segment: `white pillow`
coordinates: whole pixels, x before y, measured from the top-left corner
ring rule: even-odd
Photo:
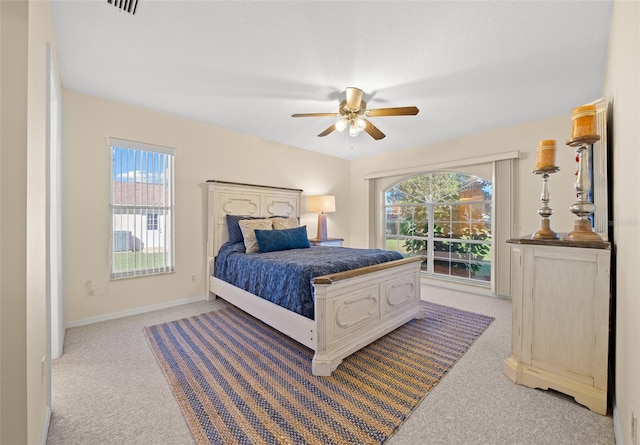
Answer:
[[[273,225],[273,229],[278,230],[287,229],[291,229],[299,227],[299,220],[295,217],[284,218],[280,217],[271,218]]]
[[[243,234],[246,253],[258,252],[259,248],[254,230],[272,230],[272,219],[252,219],[250,220],[240,220],[238,223]]]

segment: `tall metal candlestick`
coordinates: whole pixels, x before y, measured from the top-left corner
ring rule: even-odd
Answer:
[[[574,187],[579,200],[570,207],[570,211],[579,217],[574,223],[574,230],[566,235],[564,239],[578,241],[601,241],[602,239],[598,234],[593,231],[590,220],[587,218],[596,211],[596,206],[590,202],[588,194],[591,187],[591,182],[589,168],[589,146],[599,140],[601,136],[595,135],[591,135],[567,140],[567,145],[578,148],[578,170],[576,180]]]
[[[550,228],[550,221],[549,217],[553,214],[553,210],[549,207],[550,197],[549,189],[548,185],[549,175],[557,172],[561,169],[556,166],[551,166],[540,169],[533,170],[534,174],[542,175],[543,182],[541,195],[541,199],[543,206],[538,210],[538,214],[541,216],[540,229],[532,235],[532,239],[559,239],[559,235]]]

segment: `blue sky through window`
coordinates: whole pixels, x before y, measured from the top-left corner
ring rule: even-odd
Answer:
[[[132,149],[114,146],[112,153],[112,157],[113,166],[112,173],[114,181],[159,184],[165,183],[167,163],[166,154],[149,151]]]

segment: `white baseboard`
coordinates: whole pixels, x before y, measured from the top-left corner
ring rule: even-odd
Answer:
[[[440,279],[430,276],[421,276],[421,283],[432,286],[439,287],[470,293],[481,295],[507,299],[511,300],[510,296],[504,296],[494,293],[487,287],[473,285],[453,280],[446,280]]]
[[[206,300],[206,295],[201,295],[199,296],[191,297],[154,305],[140,307],[124,311],[117,312],[91,317],[66,323],[66,328],[72,328],[91,324],[125,317],[154,311],[169,308]]]
[[[38,442],[42,445],[46,445],[48,434],[48,429],[50,424],[51,414],[51,408],[49,404],[47,404],[46,409],[44,421],[43,428],[41,432],[40,442]]]
[[[612,404],[613,406],[613,419],[614,433],[615,441],[616,445],[624,445],[623,440],[623,433],[621,428],[620,421],[616,404],[614,397]]]

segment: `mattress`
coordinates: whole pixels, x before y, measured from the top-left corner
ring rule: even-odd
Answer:
[[[235,286],[299,314],[311,319],[314,319],[314,295],[312,281],[316,277],[386,262],[404,258],[399,252],[376,249],[360,249],[340,247],[321,246],[264,253],[245,253],[244,243],[227,244],[221,247],[215,262],[214,276]]]

